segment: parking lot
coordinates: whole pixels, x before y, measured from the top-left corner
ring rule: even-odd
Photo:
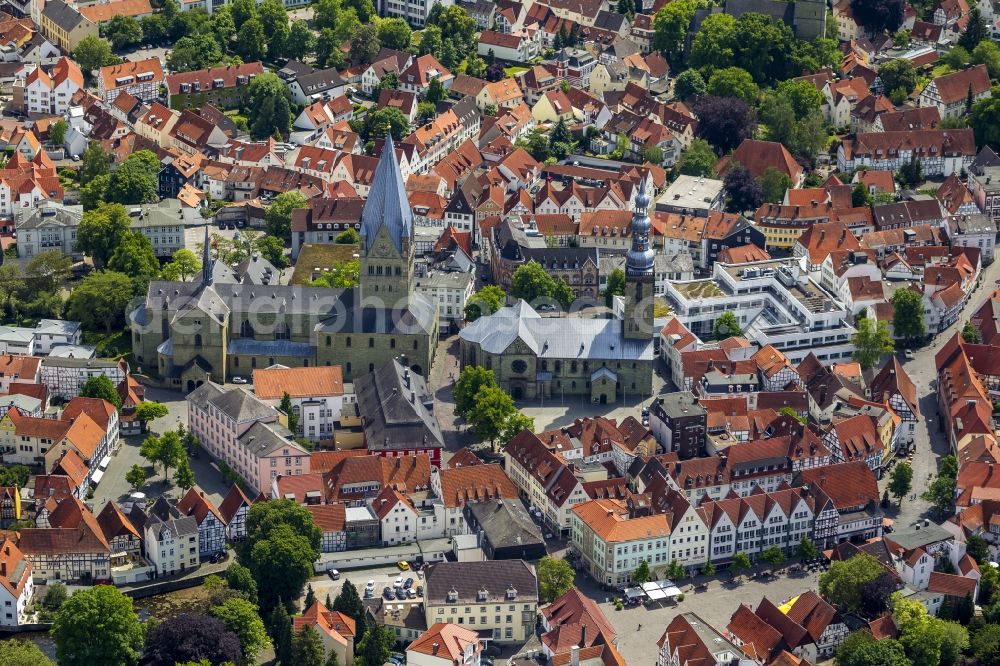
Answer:
[[[314,577],[310,580],[316,599],[323,601],[328,593],[331,601],[339,594],[345,581],[349,580],[357,588],[359,595],[364,596],[364,590],[369,580],[374,582],[374,596],[381,596],[385,587],[393,588],[395,580],[400,577],[405,581],[408,577],[413,579],[412,587],[422,586],[424,582],[422,572],[402,571],[395,565],[367,569],[347,570],[340,572],[340,580],[334,581],[326,574]],[[399,601],[394,598],[393,603],[420,603],[423,598],[416,598]]]

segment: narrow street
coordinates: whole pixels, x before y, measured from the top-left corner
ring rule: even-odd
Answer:
[[[933,339],[931,343],[914,351],[914,359],[906,360],[900,352],[900,359],[918,392],[921,417],[915,436],[916,452],[912,461],[913,473],[913,487],[911,495],[915,493],[915,498],[905,497],[900,507],[894,504],[887,512],[888,517],[896,521],[899,528],[908,526],[920,519],[936,517],[931,514],[929,504],[920,497],[937,470],[939,459],[950,453],[946,436],[940,429],[936,384],[935,355],[954,334],[960,331],[971,315],[996,288],[996,282],[1000,277],[1000,260],[982,269],[979,285],[970,296],[958,321]],[[887,487],[890,478],[887,473],[880,483],[881,491]]]

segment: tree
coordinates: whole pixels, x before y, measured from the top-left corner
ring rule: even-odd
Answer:
[[[575,293],[566,281],[564,277],[560,277],[554,281],[553,288],[553,296],[560,304],[564,309],[568,309],[572,304],[575,299]]]
[[[640,584],[648,582],[652,580],[649,564],[645,559],[642,559],[632,575],[632,581],[637,584]]]
[[[146,438],[140,447],[140,455],[154,465],[159,464],[163,467],[164,477],[169,480],[169,469],[178,468],[187,462],[186,451],[177,432],[169,431],[159,436],[151,435]]]
[[[95,35],[91,35],[82,39],[73,52],[72,57],[79,65],[82,71],[90,78],[93,71],[118,62],[118,58],[114,56],[111,46],[107,41]]]
[[[292,664],[292,653],[293,633],[292,622],[284,604],[278,603],[274,608],[270,616],[267,629],[273,645],[277,663],[284,664]]]
[[[675,581],[685,577],[685,572],[684,568],[676,559],[672,559],[664,573],[666,578]]]
[[[744,335],[738,319],[732,312],[727,311],[722,313],[716,320],[713,327],[714,338],[720,341],[732,337],[738,337]]]
[[[918,186],[923,181],[922,167],[921,163],[913,156],[910,161],[903,164],[900,168],[896,175],[896,179],[902,187],[913,188]]]
[[[285,414],[287,418],[287,426],[294,436],[298,434],[299,417],[294,411],[290,395],[286,390],[281,399],[279,406],[279,410]]]
[[[378,21],[377,32],[377,37],[382,47],[388,48],[400,51],[405,51],[410,47],[412,35],[412,30],[406,21],[400,18],[389,18]]]
[[[0,652],[4,657],[4,665],[9,666],[56,666],[53,662],[49,660],[37,645],[30,640],[16,639],[0,641]]]
[[[267,229],[267,233],[284,241],[290,242],[291,234],[290,228],[291,224],[292,211],[297,208],[305,208],[307,204],[305,197],[298,191],[281,192],[268,207],[265,213],[265,222]]]
[[[48,132],[48,142],[54,146],[62,146],[65,140],[66,134],[69,128],[69,124],[64,120],[60,119],[51,125]]]
[[[956,491],[957,466],[955,462],[955,457],[950,455],[942,458],[939,464],[938,474],[921,495],[922,499],[931,503],[936,511],[943,516],[947,516],[953,514]]]
[[[896,32],[893,37],[893,45],[898,49],[908,49],[911,43],[912,35],[912,31],[904,28]]]
[[[311,584],[307,585],[307,590],[303,605],[303,608],[307,609],[313,606],[316,602],[315,592],[312,588]]]
[[[861,366],[865,370],[875,367],[884,354],[891,354],[894,349],[894,343],[888,328],[888,322],[875,320],[870,318],[863,318],[857,321],[857,331],[852,339],[854,350],[852,356]]]
[[[234,0],[230,5],[230,10],[233,22],[237,30],[247,21],[257,16],[257,6],[254,0]]]
[[[879,67],[879,76],[881,79],[885,90],[893,91],[900,88],[904,90],[907,95],[913,91],[917,85],[918,79],[916,71],[911,62],[907,60],[899,59],[886,62]]]
[[[340,592],[334,600],[330,609],[340,612],[354,619],[358,628],[363,631],[365,627],[364,619],[365,615],[364,604],[357,591],[356,587],[347,579],[343,585]]]
[[[803,562],[813,559],[817,556],[818,550],[812,541],[807,537],[803,536],[799,543],[796,547],[795,554],[798,559]]]
[[[681,174],[695,176],[712,176],[714,172],[714,166],[718,159],[710,144],[702,139],[694,139],[682,153],[677,163],[677,171]]]
[[[904,0],[851,0],[851,10],[859,25],[872,35],[879,34],[885,31],[893,33],[902,25],[905,4]]]
[[[138,491],[141,487],[145,485],[147,478],[147,474],[144,468],[135,463],[125,475],[125,480],[127,481],[134,491]]]
[[[353,64],[370,64],[381,49],[381,45],[378,34],[378,30],[373,24],[359,26],[351,37],[349,56]]]
[[[922,298],[920,294],[910,289],[898,289],[893,295],[891,301],[894,309],[893,320],[893,329],[896,336],[908,342],[913,342],[924,336],[926,332],[924,321],[924,314]]]
[[[433,78],[429,84],[425,96],[425,100],[433,104],[436,104],[442,101],[447,97],[447,93],[439,78]]]
[[[574,571],[571,565],[564,559],[545,556],[540,559],[536,568],[540,600],[544,603],[550,603],[567,592],[573,587],[574,577]]]
[[[54,611],[58,610],[66,600],[68,596],[65,584],[60,582],[56,582],[49,586],[47,591],[42,601],[42,607],[47,610]]]
[[[130,155],[117,167],[111,175],[108,186],[107,195],[109,201],[127,205],[131,205],[156,201],[158,197],[158,177],[161,165],[155,154],[147,150],[141,150]]]
[[[735,97],[749,104],[755,103],[759,94],[759,89],[750,73],[739,67],[729,67],[715,70],[708,79],[707,88],[707,94],[719,97]],[[729,16],[725,14],[717,14],[716,16]]]
[[[228,629],[238,638],[242,656],[240,663],[246,666],[251,666],[257,663],[257,655],[269,645],[269,639],[261,619],[257,612],[256,606],[242,598],[234,597],[228,599],[221,604],[210,609],[211,615],[223,622]]]
[[[240,642],[236,635],[228,629],[225,623],[216,617],[184,613],[168,618],[154,625],[149,633],[147,641],[147,656],[152,666],[172,666],[178,662],[192,661],[206,659],[213,664],[227,662],[235,663],[241,659]]]
[[[836,654],[836,666],[910,666],[903,647],[899,641],[891,638],[875,640],[868,631],[855,631],[850,633],[837,649]]]
[[[913,666],[936,666],[955,663],[961,651],[967,647],[969,642],[967,630],[955,623],[949,622],[928,615],[926,608],[918,601],[906,599],[896,592],[892,599],[893,618],[900,632],[900,640]]]
[[[190,466],[189,462],[185,457],[178,467],[173,480],[176,485],[182,490],[187,491],[195,485],[195,479],[193,471]]]
[[[366,115],[364,120],[361,134],[365,141],[385,138],[390,133],[395,141],[401,141],[409,132],[409,120],[397,107],[386,106]]]
[[[892,495],[896,497],[897,501],[901,503],[901,499],[910,492],[912,485],[912,478],[913,474],[912,467],[907,463],[904,462],[895,466],[891,472],[890,481],[888,488]]]
[[[662,149],[655,145],[653,146],[648,146],[643,149],[642,158],[643,162],[648,162],[655,165],[662,165],[665,158]]]
[[[258,594],[257,586],[252,574],[248,568],[234,561],[225,571],[225,582],[229,589],[239,593],[239,595],[256,605]]]
[[[683,101],[687,101],[691,99],[705,94],[707,90],[707,85],[700,73],[694,69],[689,69],[684,71],[675,79],[674,86],[674,96]]]
[[[536,161],[543,162],[547,160],[551,155],[548,138],[546,134],[537,129],[531,131],[526,138],[517,139],[517,145],[524,148]]]
[[[116,15],[107,24],[104,29],[105,36],[111,43],[114,50],[123,50],[134,47],[141,43],[143,36],[143,32],[139,22],[135,17],[130,16]]]
[[[109,666],[129,666],[137,664],[142,655],[144,631],[130,599],[113,586],[100,585],[80,590],[67,599],[56,614],[50,633],[56,644],[58,662],[64,664],[103,664]],[[99,640],[95,640],[95,629],[98,633]]]
[[[222,46],[225,42],[220,42],[218,37],[214,34],[202,34],[200,35],[187,35],[180,38],[173,46],[167,57],[168,66],[172,72],[180,72],[193,71],[218,65],[226,61]]]
[[[151,242],[148,237],[141,233],[129,231],[123,235],[118,245],[107,262],[107,269],[127,275],[134,280],[136,293],[145,293],[148,283],[160,273],[160,265],[153,250]]]
[[[324,647],[315,629],[306,623],[294,636],[292,642],[292,662],[297,666],[324,666]]]
[[[773,167],[768,167],[759,178],[764,201],[771,203],[780,203],[783,199],[786,191],[794,186],[790,177],[785,173]]]
[[[726,208],[729,212],[737,213],[749,210],[756,210],[764,201],[764,193],[758,181],[741,165],[738,164],[729,168],[723,181],[723,186],[728,197]]]
[[[354,228],[350,228],[338,234],[335,241],[336,244],[357,244],[361,241],[358,233]]]
[[[267,53],[267,37],[260,20],[256,17],[248,20],[238,29],[234,50],[244,62],[250,62],[262,60]]]
[[[312,565],[318,557],[321,534],[308,511],[288,500],[276,500],[265,503],[257,503],[247,514],[247,537],[239,546],[239,561],[249,568],[258,585],[261,607],[268,611],[283,598],[285,602],[298,597],[313,571]]]
[[[605,304],[610,309],[613,305],[614,296],[624,296],[626,284],[624,270],[616,267],[608,277],[607,286],[604,292]]]
[[[88,378],[80,388],[79,395],[83,397],[98,398],[114,405],[116,409],[120,409],[121,405],[121,399],[115,387],[106,375],[102,374]]]
[[[653,45],[656,50],[660,51],[670,64],[672,68],[679,68],[682,58],[684,45],[688,30],[696,11],[702,4],[696,0],[676,0],[662,7],[654,17],[654,32]]]
[[[970,641],[970,651],[975,663],[981,666],[1000,666],[1000,625],[994,624],[987,624],[976,630]]]
[[[130,226],[131,222],[127,211],[121,204],[105,204],[94,210],[86,211],[83,215],[77,230],[77,250],[91,257],[97,267],[103,267],[107,262],[125,235],[130,232]]]
[[[745,570],[750,568],[751,562],[748,555],[744,552],[737,552],[734,556],[730,568],[735,571]]]
[[[441,29],[437,26],[433,25],[428,25],[421,33],[418,55],[430,54],[436,57],[440,54],[443,45]]]
[[[511,278],[511,286],[510,295],[515,299],[523,299],[529,304],[541,298],[552,298],[554,294],[555,283],[550,275],[536,261],[529,261],[516,269]]]
[[[11,486],[21,488],[25,486],[30,475],[30,471],[28,467],[24,465],[8,465],[0,468],[0,486]]]
[[[106,175],[110,174],[110,157],[99,142],[92,140],[88,145],[82,157],[82,161],[80,175],[80,181],[81,185],[85,185],[100,175]]]
[[[316,36],[309,27],[307,22],[302,20],[297,20],[291,24],[288,37],[285,43],[284,51],[289,58],[300,60],[304,59],[307,55],[314,52],[316,47]]]
[[[989,549],[988,542],[977,534],[971,534],[966,537],[967,553],[978,563],[986,563],[989,559]]]
[[[504,306],[506,299],[506,293],[496,285],[487,285],[482,288],[467,300],[464,310],[465,319],[469,322],[475,321],[482,316],[494,313]]]
[[[124,326],[126,310],[133,296],[133,283],[127,275],[110,271],[99,271],[90,274],[79,283],[72,292],[67,303],[67,316],[74,320],[80,321],[86,329],[99,329],[103,326],[107,333]]]
[[[466,419],[474,407],[479,390],[484,387],[498,387],[493,371],[482,366],[474,365],[468,365],[462,369],[453,391],[453,398],[455,405],[455,413]]]
[[[51,250],[40,253],[30,260],[24,270],[33,291],[53,292],[59,289],[70,276],[73,264],[72,259],[58,250]]]
[[[264,34],[267,36],[266,47],[268,56],[273,60],[284,56],[290,30],[287,11],[281,0],[264,0],[257,8],[258,19]]]
[[[779,546],[771,546],[762,551],[761,556],[761,560],[766,563],[773,565],[779,565],[787,558],[784,552]]]
[[[716,569],[713,563],[708,559],[702,567],[701,571],[703,575],[707,576],[711,576],[715,574]]]
[[[986,40],[981,42],[971,51],[971,62],[974,64],[985,64],[990,78],[993,79],[1000,77],[1000,47],[991,40]]]
[[[758,123],[752,111],[746,103],[736,97],[719,97],[707,95],[692,101],[692,107],[699,120],[697,136],[709,142],[718,154],[725,154],[736,148],[744,139],[752,137]]]
[[[852,190],[852,205],[855,207],[871,206],[874,201],[872,196],[868,188],[865,184],[858,182]]]
[[[982,99],[974,104],[969,119],[969,123],[974,132],[977,145],[981,146],[986,145],[996,148],[1000,147],[1000,95],[993,94],[988,98]]]
[[[258,140],[266,139],[277,133],[282,134],[287,132],[291,123],[291,94],[284,82],[273,72],[266,72],[253,78],[247,90],[246,105],[247,117],[252,137]]]
[[[885,572],[878,560],[867,553],[860,553],[849,559],[832,562],[829,570],[820,575],[819,582],[820,593],[843,611],[856,612],[860,610],[862,605],[861,586],[868,582],[875,580]]]
[[[958,41],[959,46],[970,52],[974,50],[981,42],[989,37],[989,30],[980,10],[977,6],[973,6],[968,16],[968,21]]]
[[[186,281],[190,278],[199,274],[202,268],[202,264],[195,253],[185,248],[180,248],[173,253],[171,261],[164,265],[162,272],[164,279],[175,281]]]
[[[508,440],[522,430],[533,426],[533,420],[518,411],[511,396],[499,387],[483,386],[475,394],[475,405],[468,415],[468,420],[473,434],[481,441],[497,442],[499,440]]]
[[[359,659],[361,666],[381,666],[389,657],[395,644],[395,636],[392,630],[386,627],[373,623],[366,630],[364,636],[357,645],[356,654],[356,665]]]

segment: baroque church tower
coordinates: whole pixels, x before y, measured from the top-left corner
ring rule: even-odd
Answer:
[[[394,307],[402,301],[408,301],[412,293],[412,279],[414,259],[414,221],[391,136],[387,136],[385,143],[361,217],[360,244],[360,294],[362,298],[378,298],[384,301],[386,307]]]
[[[654,253],[650,246],[651,223],[647,213],[650,200],[646,193],[646,178],[642,177],[636,197],[634,214],[630,225],[631,231],[631,247],[626,256],[625,278],[626,282],[624,299],[623,334],[626,339],[650,340],[652,336],[653,320],[654,271]]]

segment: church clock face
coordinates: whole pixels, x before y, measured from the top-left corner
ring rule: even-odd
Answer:
[[[383,239],[377,242],[375,246],[375,252],[377,256],[385,257],[389,255],[389,247],[387,242]]]

